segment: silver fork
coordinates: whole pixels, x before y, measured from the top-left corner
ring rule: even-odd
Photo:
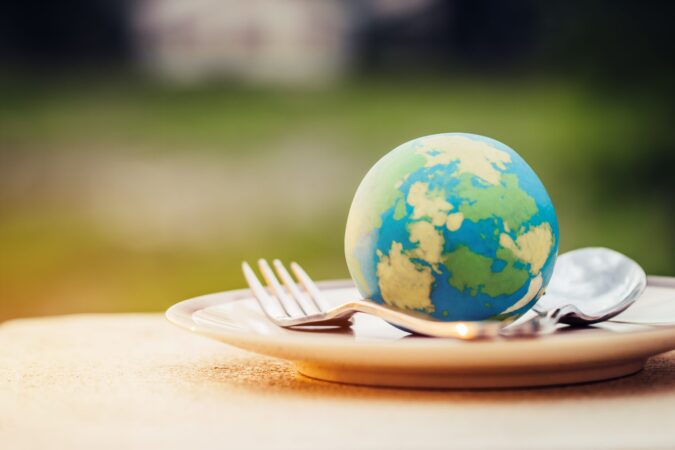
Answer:
[[[265,259],[259,259],[258,266],[270,289],[265,288],[247,262],[242,263],[243,273],[263,312],[276,325],[287,328],[322,325],[329,326],[346,326],[351,323],[350,319],[357,312],[374,315],[392,324],[421,335],[468,340],[503,336],[514,337],[535,335],[543,331],[539,321],[529,321],[514,329],[505,328],[503,323],[495,321],[478,321],[444,322],[414,313],[364,300],[354,300],[332,307],[327,303],[316,285],[299,264],[294,262],[289,266],[305,292],[301,290],[279,259],[273,260],[273,266],[282,282],[283,286]]]

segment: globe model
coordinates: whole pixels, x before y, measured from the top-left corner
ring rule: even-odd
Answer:
[[[350,273],[360,293],[369,300],[446,321],[471,320],[514,320],[527,311],[543,293],[552,273],[558,249],[558,224],[552,203],[541,181],[525,161],[513,149],[493,139],[465,133],[448,133],[422,137],[403,144],[380,159],[366,175],[357,190],[348,217],[345,239],[346,259]]]

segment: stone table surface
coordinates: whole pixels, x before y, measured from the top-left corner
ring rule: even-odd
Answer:
[[[564,387],[481,391],[427,391],[358,387],[311,380],[297,374],[290,363],[253,354],[176,329],[159,314],[124,314],[120,315],[81,315],[15,320],[0,325],[0,449],[203,449],[288,448],[294,449],[365,448],[409,449],[442,448],[538,449],[573,448],[635,449],[640,448],[675,448],[675,351],[651,359],[645,370],[634,376],[612,381]]]

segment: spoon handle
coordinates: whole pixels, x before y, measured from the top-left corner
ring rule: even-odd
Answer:
[[[521,323],[514,326],[509,326],[500,330],[499,334],[503,337],[532,337],[551,334],[556,330],[560,318],[563,314],[562,308],[558,308],[541,315],[537,315]]]

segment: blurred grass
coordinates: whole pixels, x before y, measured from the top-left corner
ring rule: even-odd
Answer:
[[[342,252],[343,228],[352,195],[362,175],[384,153],[415,136],[448,131],[466,131],[491,136],[515,148],[539,174],[554,201],[561,225],[561,251],[588,245],[604,245],[625,252],[640,262],[649,273],[674,274],[675,260],[671,210],[658,198],[642,196],[638,185],[632,195],[617,199],[610,188],[613,174],[604,171],[622,161],[630,165],[636,154],[649,152],[650,138],[668,132],[666,106],[658,100],[628,93],[600,92],[582,84],[552,78],[496,79],[487,77],[401,78],[366,77],[321,90],[277,89],[221,84],[182,87],[143,80],[133,76],[38,78],[29,77],[0,79],[0,176],[10,180],[25,174],[29,183],[0,182],[0,246],[3,250],[0,265],[0,320],[16,316],[84,311],[160,310],[183,298],[212,291],[243,287],[239,269],[240,260],[274,256],[302,261],[316,278],[347,277]],[[172,153],[227,166],[236,162],[255,178],[258,161],[285,152],[298,139],[320,158],[336,151],[351,167],[342,182],[324,188],[336,193],[332,201],[309,213],[309,222],[274,220],[283,204],[267,204],[270,220],[242,239],[233,239],[226,227],[206,245],[166,244],[146,247],[130,244],[103,221],[94,219],[50,180],[49,167],[62,159],[78,160],[79,155],[111,154],[122,159],[140,155],[160,161]],[[258,192],[286,189],[260,179]],[[30,161],[49,161],[32,175]],[[316,189],[316,177],[307,177],[307,193]],[[237,218],[248,211],[228,211],[235,227]],[[216,195],[236,196],[241,193],[234,189]],[[73,173],[89,169],[73,165]],[[304,170],[331,170],[316,166]]]

